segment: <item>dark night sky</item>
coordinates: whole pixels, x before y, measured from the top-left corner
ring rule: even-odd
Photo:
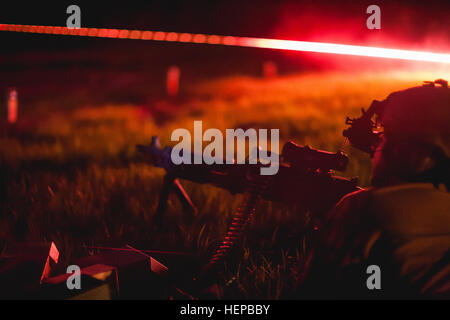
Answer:
[[[145,104],[156,97],[165,97],[165,78],[168,67],[175,65],[182,70],[180,84],[181,90],[200,81],[234,75],[262,77],[262,67],[267,60],[276,63],[280,76],[311,71],[382,71],[394,68],[407,69],[415,65],[411,62],[388,59],[240,47],[166,42],[32,34],[1,31],[0,36],[0,107],[5,100],[1,98],[11,86],[19,89],[22,109],[31,109],[41,100],[47,105],[50,101],[66,106],[77,106],[83,103],[132,102]],[[226,0],[193,1],[151,0],[137,2],[132,0],[112,1],[43,1],[3,0],[0,4],[0,23],[32,25],[44,25],[65,26],[68,15],[65,11],[70,4],[80,5],[82,27],[152,30],[316,41],[442,52],[450,52],[450,1],[424,0],[351,0],[325,1],[321,0],[273,1],[264,0],[244,1]],[[381,30],[368,30],[366,26],[366,7],[375,3],[381,7]]]
[[[96,1],[15,1],[2,1],[0,8],[0,23],[64,26],[67,18],[66,9],[71,3],[81,6],[83,27],[123,28],[228,35],[264,37],[356,44],[444,52],[450,51],[450,1],[423,0],[387,1],[370,0],[360,1],[322,1],[318,0],[274,1],[261,0],[255,1],[175,1],[165,0],[138,2],[129,0],[104,2]],[[54,94],[58,85],[82,87],[87,83],[101,83],[92,92],[101,91],[111,79],[125,79],[132,76],[140,80],[127,84],[127,88],[135,84],[139,85],[145,81],[162,86],[161,82],[168,67],[176,63],[183,71],[183,80],[187,83],[199,78],[214,77],[230,74],[260,75],[262,62],[269,60],[276,61],[280,74],[300,72],[311,69],[327,70],[333,67],[352,69],[356,66],[378,70],[408,63],[379,59],[261,49],[170,43],[164,42],[29,34],[10,32],[0,32],[0,71],[0,89],[13,85],[29,91],[30,95],[47,91]],[[366,7],[374,3],[381,7],[382,30],[368,30],[366,26]],[[124,90],[113,87],[112,91]]]
[[[73,1],[10,1],[1,3],[0,22],[21,24],[64,25],[67,17],[65,10],[69,4],[78,4],[82,10],[82,27],[112,27],[187,32],[209,33],[294,39],[325,39],[331,41],[341,41],[343,33],[352,42],[364,43],[376,36],[378,41],[386,43],[400,41],[414,45],[423,43],[430,35],[438,33],[441,38],[446,36],[447,43],[450,36],[450,1],[368,1],[313,1],[309,0],[287,1],[178,1],[164,0],[139,2],[133,1],[112,1],[108,2],[71,0]],[[365,10],[369,4],[378,4],[382,11],[382,30],[369,32],[365,27]],[[27,44],[17,44],[9,49],[30,49]],[[53,45],[45,42],[36,41],[31,44],[35,47]]]

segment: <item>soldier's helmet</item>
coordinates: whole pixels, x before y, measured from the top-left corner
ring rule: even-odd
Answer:
[[[437,80],[434,82],[426,82],[423,86],[415,87],[400,91],[395,92],[389,95],[385,101],[386,104],[379,120],[384,129],[384,134],[387,139],[406,140],[417,143],[422,143],[439,148],[445,153],[447,157],[450,157],[450,89],[446,80]]]
[[[396,174],[402,178],[413,180],[420,176],[426,179],[425,175],[437,175],[442,177],[427,177],[432,180],[438,178],[436,182],[448,184],[450,149],[450,91],[447,81],[440,79],[433,82],[425,82],[424,85],[392,93],[385,100],[381,101],[378,120],[383,129],[383,141],[377,149],[379,154],[374,156],[374,178],[379,178],[379,176]]]

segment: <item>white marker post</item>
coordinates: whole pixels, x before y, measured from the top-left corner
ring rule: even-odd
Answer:
[[[10,89],[8,95],[8,100],[7,104],[8,112],[8,122],[11,123],[16,123],[18,116],[18,99],[17,90],[15,89]]]
[[[167,95],[170,97],[176,97],[178,94],[179,90],[180,68],[176,66],[172,66],[168,69],[167,73],[166,86],[167,91]]]

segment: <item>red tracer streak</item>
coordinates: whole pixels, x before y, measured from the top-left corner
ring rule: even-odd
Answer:
[[[90,28],[70,29],[66,27],[50,26],[40,26],[0,24],[0,31],[8,31],[34,33],[79,36],[111,38],[122,38],[144,40],[148,40],[205,44],[225,45],[299,51],[339,54],[396,59],[417,61],[434,62],[450,64],[450,54],[384,48],[330,43],[288,40],[270,39],[246,37],[212,35],[185,33],[154,31],[147,31],[120,29]]]

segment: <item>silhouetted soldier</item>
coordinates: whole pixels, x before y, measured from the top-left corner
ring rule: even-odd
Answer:
[[[374,101],[369,109],[359,119],[347,120],[351,127],[343,132],[352,145],[372,155],[372,188],[348,194],[337,204],[319,230],[318,241],[309,257],[298,287],[301,297],[342,298],[450,298],[450,145],[450,91],[445,80],[438,80],[432,83],[427,81],[423,86],[392,93],[384,101]],[[378,122],[384,129],[383,133],[374,132],[375,123],[371,119],[373,115],[378,115]]]

